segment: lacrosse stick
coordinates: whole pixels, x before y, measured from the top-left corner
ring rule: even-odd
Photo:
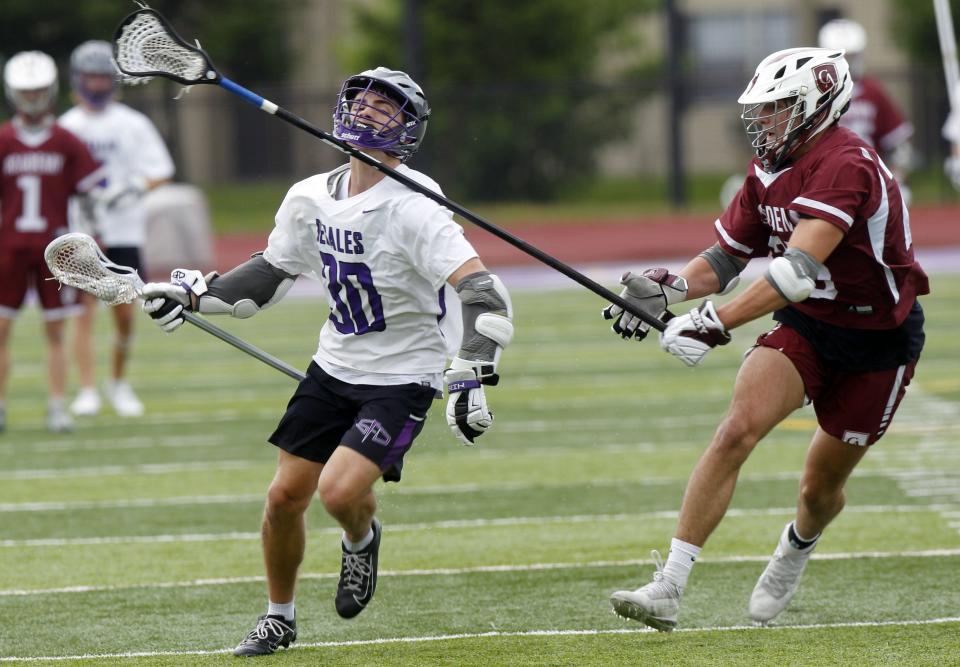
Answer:
[[[92,237],[81,233],[69,233],[53,240],[47,247],[44,254],[46,262],[56,280],[89,293],[110,306],[131,302],[140,296],[144,283],[134,269],[113,263],[106,258]],[[194,325],[295,379],[303,381],[304,375],[295,368],[206,321],[192,312],[183,311],[184,319]]]
[[[947,0],[933,0],[937,28],[942,57],[947,90],[951,111],[955,113],[960,113],[960,65],[958,65],[957,47],[951,11]]]
[[[397,171],[285,109],[223,76],[214,66],[206,52],[182,39],[159,13],[143,6],[123,20],[114,35],[114,53],[119,70],[129,77],[138,78],[163,77],[188,86],[200,84],[216,84],[267,113],[273,115],[307,132],[339,151],[361,161],[409,188],[448,208],[483,229],[570,278],[591,291],[636,316],[657,330],[663,331],[665,324],[656,317],[638,311],[624,299],[556,258]]]

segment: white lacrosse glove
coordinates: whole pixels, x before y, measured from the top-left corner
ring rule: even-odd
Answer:
[[[640,276],[629,271],[624,273],[620,281],[624,288],[619,295],[640,312],[661,320],[667,312],[667,306],[686,300],[687,290],[687,283],[684,278],[670,273],[664,268],[646,269]],[[601,312],[605,320],[613,319],[612,330],[625,339],[634,338],[638,341],[643,340],[651,328],[649,324],[615,304],[610,304]]]
[[[661,349],[677,357],[688,366],[694,366],[700,363],[706,354],[717,345],[724,345],[730,342],[731,337],[717,315],[714,305],[709,299],[686,314],[668,320],[665,330],[660,335],[660,343]]]
[[[97,190],[92,193],[96,218],[99,218],[108,213],[126,208],[140,200],[148,191],[148,181],[141,176],[132,176],[124,180],[111,181],[104,187]]]
[[[196,270],[174,269],[171,273],[171,283],[148,283],[140,290],[143,301],[142,310],[149,315],[161,329],[168,333],[175,331],[184,323],[184,311],[192,310],[192,296],[198,297],[207,291],[206,281],[202,273]]]
[[[488,408],[483,387],[475,369],[469,362],[456,358],[451,362],[451,367],[444,372],[444,378],[448,391],[448,401],[446,407],[446,421],[454,436],[465,446],[473,446],[475,439],[487,431],[493,423],[493,414]]]

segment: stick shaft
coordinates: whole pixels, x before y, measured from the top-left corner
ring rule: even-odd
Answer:
[[[301,382],[305,377],[303,373],[275,357],[212,324],[203,318],[191,312],[183,311],[184,319],[195,326],[246,353],[251,356]]]

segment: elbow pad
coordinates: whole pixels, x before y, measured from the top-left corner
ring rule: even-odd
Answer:
[[[199,299],[198,311],[205,314],[220,314],[225,313],[239,319],[246,319],[280,301],[295,281],[295,277],[271,265],[258,253],[245,263],[233,269],[223,276],[212,274],[207,279],[208,289]]]
[[[726,252],[720,246],[718,242],[699,254],[704,258],[713,269],[720,283],[720,290],[715,294],[722,295],[730,293],[739,284],[740,274],[746,266],[746,262]]]
[[[826,267],[803,250],[788,247],[783,256],[775,258],[770,264],[765,274],[767,280],[783,298],[790,302],[799,302],[808,298],[815,287],[818,274]]]
[[[464,332],[460,350],[457,358],[453,360],[451,367],[467,366],[475,370],[479,379],[486,384],[495,384],[497,380],[496,369],[502,349],[511,342],[514,330],[512,322],[512,305],[508,292],[498,276],[484,271],[469,275],[455,287],[462,304]]]

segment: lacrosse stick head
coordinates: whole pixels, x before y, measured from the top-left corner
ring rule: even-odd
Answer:
[[[45,260],[54,278],[61,283],[80,289],[93,295],[108,305],[114,305],[131,302],[137,298],[143,285],[142,281],[134,269],[115,264],[106,258],[92,237],[81,233],[69,233],[54,239],[47,247],[44,254]]]
[[[221,77],[204,51],[197,45],[191,45],[178,35],[162,15],[148,7],[142,7],[125,18],[114,33],[114,54],[118,69],[130,79],[145,82],[156,75],[173,80],[187,86],[198,84],[216,84]]]

